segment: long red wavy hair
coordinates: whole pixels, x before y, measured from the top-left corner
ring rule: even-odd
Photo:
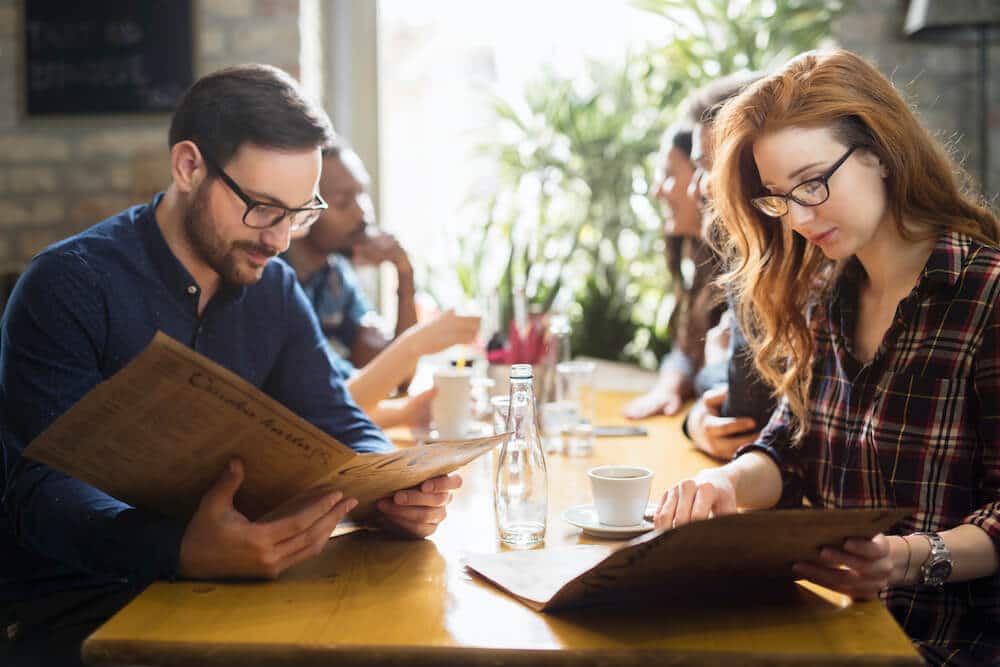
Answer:
[[[937,140],[923,127],[895,87],[871,64],[849,51],[837,50],[823,53],[809,52],[794,58],[779,71],[754,83],[724,106],[714,125],[716,157],[712,175],[712,190],[721,233],[716,235],[729,270],[719,281],[736,291],[737,315],[753,351],[757,370],[778,395],[785,395],[797,423],[798,436],[808,427],[809,390],[811,385],[814,345],[808,311],[825,307],[838,267],[787,225],[761,214],[749,202],[764,191],[751,150],[758,138],[786,127],[829,128],[839,142],[876,155],[887,171],[885,183],[890,217],[904,239],[933,239],[947,231],[961,232],[990,245],[1000,245],[999,221],[987,206],[959,185],[968,179]]]

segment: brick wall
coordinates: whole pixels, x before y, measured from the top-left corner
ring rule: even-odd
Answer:
[[[902,29],[909,0],[857,0],[852,10],[842,18],[835,30],[835,38],[841,46],[868,57],[902,90],[923,121],[941,139],[952,147],[954,156],[963,162],[964,166],[978,185],[980,141],[977,117],[978,104],[977,73],[978,55],[975,47],[931,42],[906,38]],[[1000,190],[1000,44],[990,46],[989,55],[989,168],[987,197],[993,199],[995,207],[1000,208],[998,197]]]
[[[166,142],[168,115],[75,116],[61,119],[27,117],[23,114],[21,21],[19,0],[0,0],[0,273],[19,269],[40,249],[158,191],[169,182]],[[837,27],[835,38],[844,46],[871,58],[901,87],[930,127],[955,145],[957,155],[965,157],[968,169],[976,174],[979,141],[975,118],[975,51],[969,47],[930,44],[903,39],[901,28],[908,0],[859,0]],[[308,82],[320,80],[317,41],[319,0],[194,0],[195,48],[195,76],[232,64],[251,61],[275,64]],[[1000,44],[991,50],[991,196],[1000,191]],[[300,16],[305,13],[309,34],[300,34]]]
[[[143,201],[169,183],[169,164],[166,144],[169,114],[74,116],[70,118],[26,118],[22,85],[23,54],[21,4],[18,0],[0,0],[0,273],[20,270],[32,255],[57,240],[81,230],[131,204]],[[272,64],[300,76],[299,8],[301,0],[193,0],[195,77],[225,66],[252,61]]]

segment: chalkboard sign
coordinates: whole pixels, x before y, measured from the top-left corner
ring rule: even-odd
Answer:
[[[191,0],[29,0],[25,4],[25,23],[27,110],[29,114],[155,112],[172,110],[193,79],[191,11]]]

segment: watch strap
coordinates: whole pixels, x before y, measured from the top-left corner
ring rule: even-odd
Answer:
[[[952,566],[952,559],[950,550],[942,538],[935,532],[916,532],[915,535],[920,535],[926,538],[930,545],[930,552],[920,568],[920,584],[941,587],[950,574]],[[946,573],[943,578],[934,574],[935,566],[947,562]]]

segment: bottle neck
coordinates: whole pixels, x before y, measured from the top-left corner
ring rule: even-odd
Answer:
[[[517,392],[522,393],[533,393],[533,378],[513,378],[509,380],[510,384],[511,393]]]
[[[531,379],[512,379],[510,382],[510,399],[512,406],[516,399],[527,403],[527,408],[534,410],[534,400],[533,384]]]
[[[508,430],[520,435],[534,434],[535,428],[535,404],[532,379],[512,378],[510,382],[510,390],[507,426]]]

